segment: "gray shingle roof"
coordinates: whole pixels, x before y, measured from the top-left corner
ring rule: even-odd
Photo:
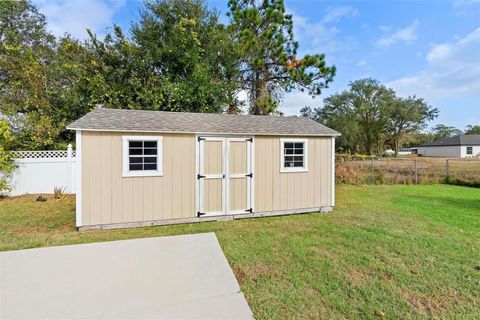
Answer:
[[[456,135],[458,136],[449,137],[438,140],[431,142],[426,143],[419,145],[419,147],[434,146],[467,146],[480,145],[480,135]]]
[[[246,134],[269,135],[294,135],[317,136],[335,136],[339,133],[313,120],[302,117],[294,117],[241,115],[219,114],[151,111],[100,108],[94,110],[67,126],[67,129],[75,130],[106,131],[174,132],[213,134]]]

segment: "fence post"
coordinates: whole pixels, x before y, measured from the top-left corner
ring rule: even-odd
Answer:
[[[449,180],[449,159],[447,159],[446,162],[445,173],[445,177],[447,183]]]
[[[414,159],[414,180],[416,182],[414,182],[416,186],[418,183],[418,172],[417,159]]]
[[[68,193],[72,193],[72,161],[73,155],[72,144],[68,144],[67,149],[67,188],[66,192]]]
[[[372,184],[375,185],[375,168],[374,157],[372,154],[371,163],[371,170],[372,180]]]

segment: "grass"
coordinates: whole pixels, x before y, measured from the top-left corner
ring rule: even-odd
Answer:
[[[0,251],[46,246],[214,231],[257,319],[382,318],[438,318],[477,319],[480,312],[480,189],[443,185],[410,186],[406,185],[363,186],[359,187],[342,185],[337,189],[337,206],[333,213],[300,215],[217,223],[208,223],[103,231],[76,232],[73,227],[74,217],[74,200],[71,196],[57,201],[51,197],[45,202],[35,202],[35,195],[0,200]]]

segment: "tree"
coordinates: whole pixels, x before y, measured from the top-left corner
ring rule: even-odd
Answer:
[[[479,135],[480,133],[480,125],[468,125],[466,128],[465,134],[470,135]]]
[[[423,99],[415,97],[403,98],[397,97],[392,89],[387,88],[375,79],[367,78],[351,82],[348,90],[334,94],[324,99],[324,106],[313,110],[308,107],[302,109],[301,114],[324,124],[342,133],[338,141],[338,147],[342,150],[372,154],[381,154],[385,145],[390,145],[398,152],[407,137],[425,127],[427,121],[431,120],[437,116],[438,110],[429,106]]]
[[[432,128],[431,132],[434,140],[438,140],[443,138],[450,137],[463,134],[463,132],[459,129],[452,126],[448,126],[443,124],[439,124]]]
[[[323,123],[341,132],[342,133],[341,142],[346,148],[352,150],[370,154],[374,154],[381,151],[384,142],[386,138],[386,133],[385,129],[388,123],[391,107],[395,97],[393,90],[389,89],[382,85],[376,80],[368,78],[354,81],[349,84],[349,90],[334,94],[324,99],[324,106],[316,111],[318,118],[322,119]]]
[[[326,88],[335,75],[335,67],[326,66],[324,54],[307,55],[302,58],[296,59],[299,44],[294,40],[292,15],[286,14],[283,0],[229,0],[229,9],[228,16],[232,19],[228,29],[232,32],[234,44],[238,45],[240,53],[241,71],[239,75],[242,84],[242,88],[248,92],[250,114],[267,114],[276,112],[282,93],[294,89],[306,90],[313,96],[320,94],[322,89]]]
[[[88,84],[84,86],[88,93],[90,104],[100,103],[109,108],[120,108],[177,111],[204,112],[221,112],[225,110],[235,112],[240,105],[236,97],[236,90],[238,86],[235,81],[237,69],[235,53],[224,26],[219,23],[217,14],[209,9],[202,0],[160,0],[146,2],[145,8],[141,13],[139,21],[133,24],[128,37],[117,25],[113,33],[108,35],[101,41],[91,34],[90,45],[92,56],[92,62],[89,67],[91,74]]]
[[[9,120],[13,128],[13,133],[16,137],[15,142],[15,148],[41,149],[52,148],[62,143],[63,139],[71,140],[70,136],[66,135],[65,125],[74,118],[66,115],[76,116],[80,113],[72,112],[82,102],[78,97],[72,98],[77,70],[71,68],[73,64],[66,54],[69,49],[67,44],[73,42],[66,37],[57,41],[54,36],[46,31],[46,19],[29,1],[8,1],[0,2],[0,113]],[[70,57],[77,56],[71,53]]]
[[[8,179],[10,178],[11,174],[15,167],[12,157],[9,150],[14,140],[8,122],[5,120],[0,120],[0,182],[0,191],[10,190],[8,183]]]
[[[396,155],[401,147],[404,140],[408,134],[418,131],[426,127],[426,122],[432,120],[438,116],[438,109],[429,106],[424,99],[413,96],[414,97],[402,98],[395,98],[391,110],[387,129]]]
[[[42,128],[35,128],[36,121],[49,105],[47,97],[45,70],[45,62],[49,60],[52,52],[50,47],[54,39],[45,29],[46,23],[45,18],[28,1],[5,1],[0,3],[0,113],[8,117],[16,129],[20,129],[25,132],[42,134]]]

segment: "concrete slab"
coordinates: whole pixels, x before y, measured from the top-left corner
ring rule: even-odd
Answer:
[[[253,319],[252,313],[228,264],[214,233],[130,240],[15,251],[0,253],[0,319]]]

